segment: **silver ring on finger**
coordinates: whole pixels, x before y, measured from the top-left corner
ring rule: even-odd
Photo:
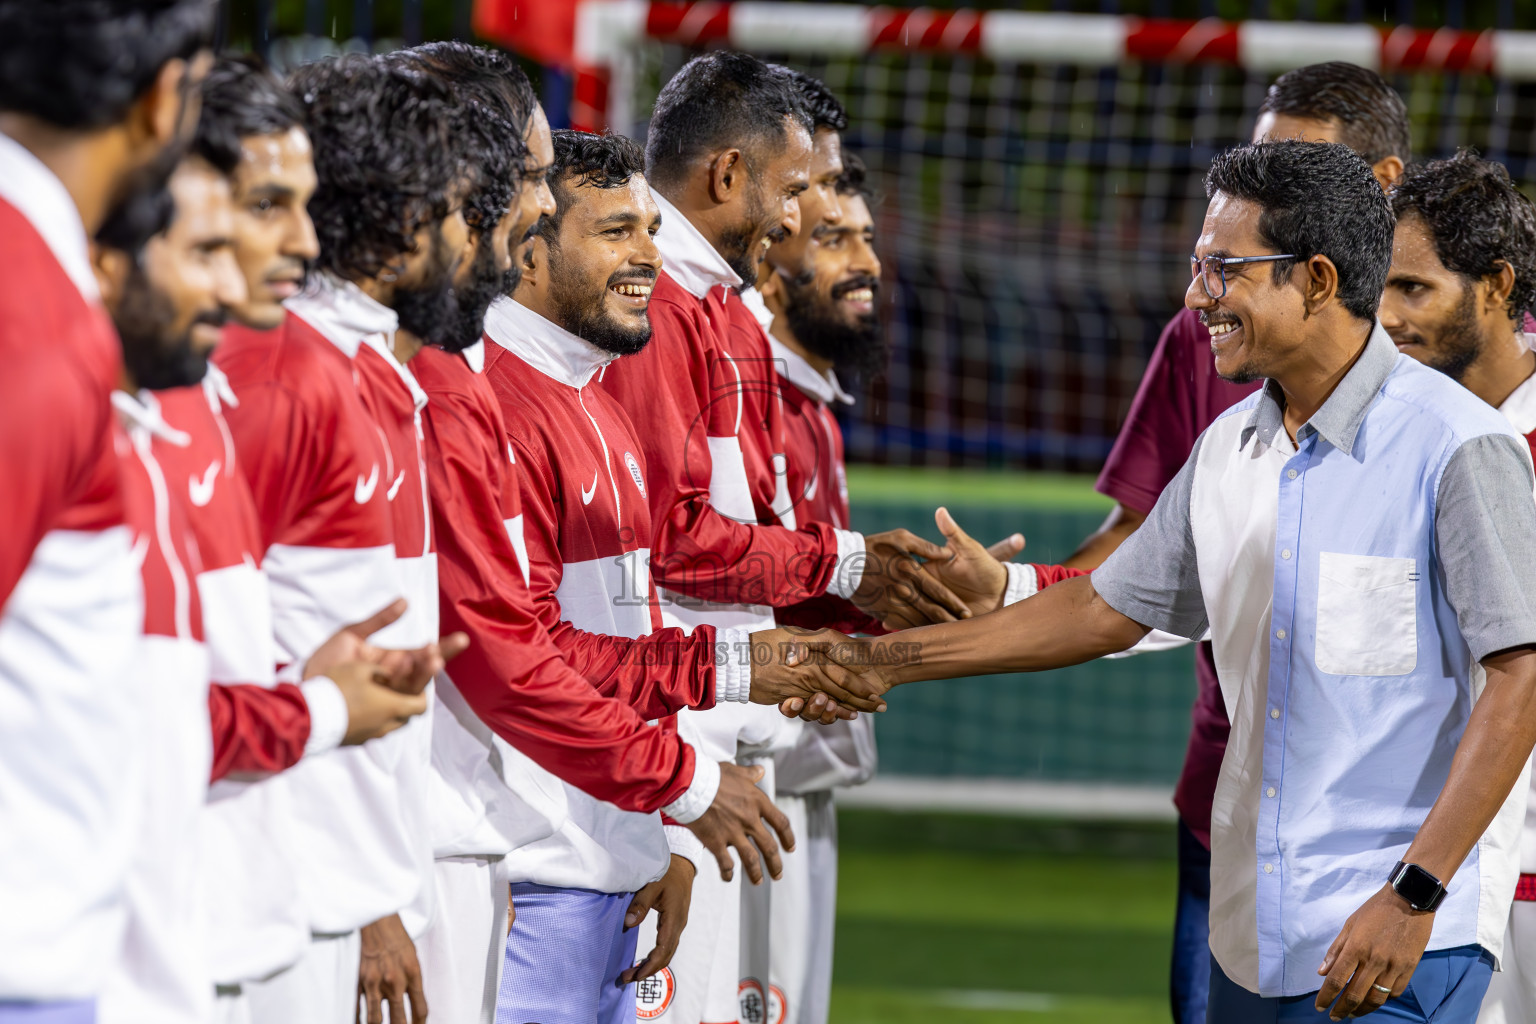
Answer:
[[[1392,994],[1392,988],[1378,984],[1373,984],[1372,988],[1389,996]]]

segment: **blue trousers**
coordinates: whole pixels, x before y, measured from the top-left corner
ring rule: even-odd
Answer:
[[[504,969],[496,1007],[496,1024],[635,1024],[635,985],[619,986],[619,975],[634,964],[639,928],[624,930],[624,916],[634,895],[630,893],[610,894],[516,882],[510,888],[516,920],[506,942]]]
[[[1202,1024],[1206,1019],[1206,1007],[1210,984],[1209,923],[1210,901],[1210,851],[1201,844],[1181,818],[1178,824],[1178,887],[1170,980],[1170,1002],[1174,1024]]]
[[[1402,995],[1391,999],[1363,1020],[1415,1022],[1419,1024],[1474,1024],[1493,972],[1493,957],[1478,945],[1426,952]],[[1314,1009],[1316,993],[1287,998],[1263,998],[1230,981],[1212,956],[1208,1024],[1292,1024],[1296,1022],[1328,1022],[1328,1014]]]
[[[97,1021],[95,1000],[61,1002],[14,1002],[0,1001],[0,1024],[93,1024]]]

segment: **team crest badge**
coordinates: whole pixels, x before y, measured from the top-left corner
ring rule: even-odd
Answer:
[[[762,985],[757,979],[747,978],[740,981],[738,993],[739,1004],[738,1019],[739,1024],[770,1024],[768,1001]]]
[[[624,458],[625,464],[637,488],[643,497],[646,493],[644,479],[637,461],[635,457],[632,453],[626,451]]]
[[[636,982],[636,1019],[643,1021],[659,1019],[666,1013],[673,1001],[676,991],[675,977],[669,968],[663,968],[659,973]]]
[[[770,984],[768,991],[768,1004],[769,1024],[785,1024],[787,1017],[787,1004],[783,992],[778,986]]]

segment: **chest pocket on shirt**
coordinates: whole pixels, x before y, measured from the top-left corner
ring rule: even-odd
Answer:
[[[1321,552],[1320,559],[1317,607],[1316,666],[1324,674],[1390,676],[1410,674],[1417,661],[1416,606],[1416,559]]]

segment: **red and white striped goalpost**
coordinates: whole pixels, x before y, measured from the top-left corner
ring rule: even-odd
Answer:
[[[1386,72],[1462,73],[1518,81],[1536,80],[1536,32],[1434,30],[1405,27],[1383,30],[1369,25],[1263,21],[1228,22],[1217,19],[1190,21],[1105,15],[1000,11],[905,9],[844,4],[651,0],[583,0],[575,5],[571,56],[577,75],[572,121],[577,127],[625,129],[633,124],[627,76],[631,53],[646,39],[692,46],[725,45],[746,51],[793,55],[850,56],[881,51],[967,54],[998,61],[1103,66],[1129,61],[1225,65],[1270,74],[1325,60],[1347,61]]]

